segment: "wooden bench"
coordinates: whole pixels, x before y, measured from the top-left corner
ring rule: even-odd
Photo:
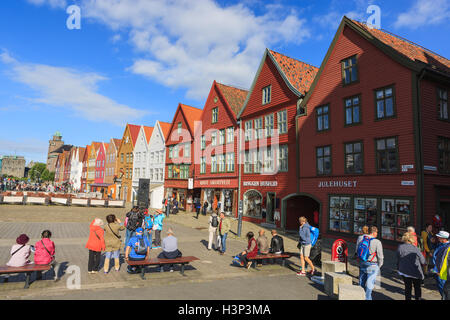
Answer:
[[[181,257],[173,259],[165,259],[153,258],[145,260],[135,261],[128,260],[127,263],[131,266],[142,266],[141,275],[141,279],[145,279],[145,266],[159,265],[161,269],[161,273],[163,270],[162,266],[165,265],[170,264],[168,265],[175,264],[181,264],[181,270],[180,272],[183,276],[184,272],[184,269],[185,265],[190,263],[191,262],[196,260],[200,260],[199,258],[192,256],[188,256],[184,257]]]
[[[253,267],[254,265],[253,261],[254,262],[257,261],[261,261],[267,259],[282,259],[282,264],[280,264],[284,267],[285,266],[286,258],[289,258],[293,255],[289,253],[276,254],[270,253],[268,254],[261,254],[254,257],[248,258],[247,259],[252,262]]]
[[[25,285],[24,289],[28,289],[30,284],[31,274],[34,272],[40,272],[47,271],[51,269],[51,265],[42,265],[31,264],[21,267],[0,266],[0,275],[8,274],[25,273],[26,275]],[[8,278],[4,278],[4,282],[8,282]]]

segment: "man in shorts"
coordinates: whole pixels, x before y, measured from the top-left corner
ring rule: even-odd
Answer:
[[[298,247],[300,251],[300,255],[301,269],[297,274],[299,276],[306,276],[305,267],[305,260],[311,268],[311,271],[307,274],[314,275],[315,268],[312,262],[309,257],[312,245],[311,244],[310,226],[306,218],[303,216],[299,218],[300,227],[299,230],[299,240]]]

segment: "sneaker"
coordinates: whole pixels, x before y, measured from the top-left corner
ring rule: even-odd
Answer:
[[[310,270],[312,271],[307,272],[307,274],[313,276],[315,274],[315,270]]]
[[[172,269],[171,267],[170,272],[174,272],[173,267]]]
[[[295,274],[298,276],[306,276],[306,273],[302,271],[298,272]]]
[[[245,268],[250,269],[251,265],[252,267],[252,262],[248,262],[247,265],[247,267]]]
[[[119,269],[115,269],[116,272],[119,272],[121,270]]]

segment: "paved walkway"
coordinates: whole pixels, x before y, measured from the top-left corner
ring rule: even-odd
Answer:
[[[248,270],[231,265],[231,257],[246,247],[244,239],[230,233],[227,242],[227,252],[223,257],[214,251],[207,251],[208,230],[208,217],[200,215],[198,221],[192,213],[180,213],[165,220],[163,236],[168,227],[172,227],[179,242],[179,248],[185,256],[192,255],[200,258],[187,267],[184,276],[179,273],[179,266],[173,274],[169,272],[159,273],[154,266],[147,269],[146,281],[137,276],[126,273],[126,264],[122,264],[120,272],[113,271],[106,275],[102,273],[92,275],[87,273],[88,250],[84,247],[88,237],[89,223],[96,217],[105,218],[106,214],[115,213],[122,221],[127,210],[121,209],[31,206],[1,206],[0,207],[0,250],[1,264],[5,264],[8,259],[10,247],[20,233],[26,233],[30,236],[32,245],[38,240],[43,229],[51,229],[57,249],[57,259],[62,265],[62,273],[73,264],[81,269],[81,290],[68,290],[66,284],[71,275],[66,273],[58,283],[51,281],[52,273],[42,281],[33,282],[28,290],[23,289],[24,275],[10,277],[10,282],[0,284],[0,299],[62,299],[155,299],[327,299],[322,287],[305,278],[298,278],[295,274],[299,266],[298,257],[291,257],[286,269],[276,264]],[[382,288],[374,293],[374,299],[403,299],[402,291],[403,283],[394,279],[383,281]],[[296,252],[296,242],[294,238],[284,235],[286,251]],[[243,224],[242,237],[250,230],[256,234],[260,226],[245,222]],[[424,298],[436,300],[440,298],[436,291],[424,289]],[[162,249],[151,251],[150,257],[156,257]],[[232,221],[232,230],[237,230],[237,221]]]

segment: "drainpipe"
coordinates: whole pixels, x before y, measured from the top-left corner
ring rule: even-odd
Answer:
[[[239,118],[237,121],[239,127],[238,136],[238,149],[237,147],[239,157],[238,160],[238,212],[238,227],[237,234],[239,238],[241,236],[242,226],[242,214],[243,214],[240,210],[239,206],[241,199],[241,161],[242,157],[241,150],[241,144],[242,122]]]
[[[420,206],[420,214],[417,215],[417,225],[420,229],[417,231],[423,230],[423,219],[425,214],[424,209],[424,177],[423,148],[422,131],[421,124],[422,126],[421,115],[421,96],[420,83],[423,78],[425,74],[425,68],[423,68],[420,73],[417,82],[417,127],[416,127],[418,138],[418,145],[417,143],[418,151],[418,160],[417,158],[418,166],[418,170],[417,175],[419,192]]]

